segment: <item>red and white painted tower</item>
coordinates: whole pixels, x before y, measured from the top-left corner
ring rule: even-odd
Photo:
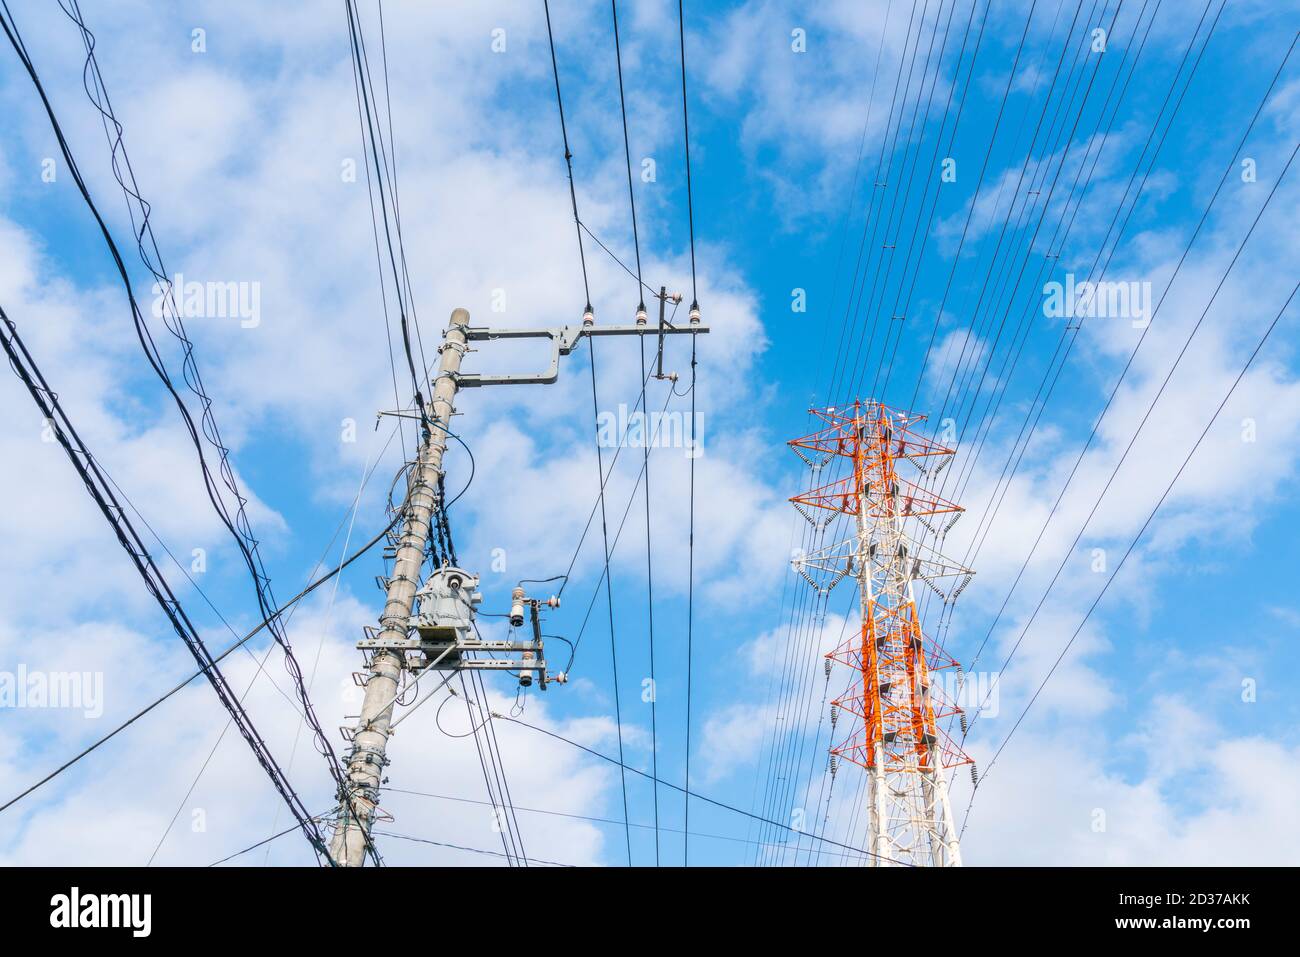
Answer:
[[[954,601],[974,573],[947,560],[921,541],[929,534],[941,534],[959,517],[961,509],[899,475],[906,465],[932,475],[940,473],[953,452],[914,431],[925,420],[874,402],[814,411],[828,426],[789,444],[808,462],[822,464],[838,456],[848,460],[851,472],[840,480],[793,497],[791,501],[812,522],[815,507],[854,516],[855,536],[795,560],[795,568],[816,588],[818,572],[830,577],[830,584],[852,574],[860,588],[861,630],[826,657],[854,671],[846,689],[831,705],[854,717],[849,735],[831,748],[831,754],[864,767],[868,775],[869,843],[873,864],[960,866],[961,858],[944,771],[970,761],[941,726],[943,719],[960,714],[956,691],[947,694],[935,675],[943,669],[955,669],[955,688],[961,688],[961,667],[923,632],[912,583],[919,580],[935,591],[944,603]]]

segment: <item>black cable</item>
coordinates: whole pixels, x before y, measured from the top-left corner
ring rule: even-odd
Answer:
[[[994,620],[976,652],[975,661],[978,660],[991,635],[992,631],[995,627],[1029,563],[1036,551],[1038,545],[1046,531],[1047,526],[1061,502],[1078,467],[1096,435],[1101,423],[1110,407],[1136,356],[1137,351],[1145,339],[1151,323],[1148,323],[1124,367],[1119,378],[1113,387],[1101,414],[1094,423],[1089,436],[1081,450],[1071,471],[1053,506],[1030,551],[1016,577]],[[1236,149],[1226,165],[1225,171],[1209,201],[1203,211],[1196,227],[1182,253],[1179,262],[1177,263],[1159,303],[1154,307],[1157,313],[1167,295],[1183,265],[1211,212],[1228,177],[1235,166],[1236,157],[1240,152],[1254,127],[1256,122],[1264,109],[1284,67],[1295,47],[1296,42],[1293,38],[1292,43],[1274,75],[1268,88],[1263,96]],[[1164,140],[1163,136],[1151,163],[1148,169],[1148,176],[1154,165],[1155,156],[1159,153],[1159,146],[1163,146]],[[1064,367],[1064,359],[1061,365],[1057,370],[1055,377],[1059,378],[1060,372]],[[1077,337],[1077,328],[1075,336],[1071,337],[1071,346]],[[1190,74],[1189,81],[1183,92],[1185,94],[1190,84]],[[1126,229],[1128,222],[1127,217],[1124,225]],[[1182,97],[1177,101],[1181,104]],[[1052,384],[1054,390],[1055,378]],[[1169,131],[1166,127],[1166,136]],[[1115,252],[1113,247],[1111,255]]]
[[[474,740],[487,794],[494,807],[494,819],[498,827],[506,857],[513,866],[517,853],[508,819],[503,820],[504,814],[502,803],[494,789],[495,776],[489,771],[489,757],[484,753],[483,742],[479,735],[480,727],[470,710],[470,698],[465,689],[463,671],[458,676],[461,684],[462,694],[472,727],[471,734]]]
[[[614,537],[612,545],[609,546],[607,559],[594,589],[585,614],[573,644],[573,651],[566,671],[571,669],[578,648],[584,635],[597,599],[600,595],[601,589],[612,574],[609,565],[620,541],[643,477],[645,473],[644,466],[638,472]],[[666,412],[673,396],[671,392],[666,397],[659,422],[652,431],[652,441],[656,440],[659,433],[659,426],[662,422],[662,412]]]
[[[196,452],[210,503],[240,551],[255,588],[259,609],[264,617],[270,616],[276,602],[245,509],[246,502],[229,463],[229,449],[223,443],[193,355],[193,344],[187,336],[179,312],[174,309],[166,326],[183,347],[183,380],[202,405],[201,420],[204,436],[218,453],[220,478],[237,501],[234,518],[230,515],[208,467],[199,432],[182,397],[173,384],[142,315],[125,262],[82,177],[35,66],[29,56],[7,3],[0,1],[7,17],[0,17],[0,24],[23,64],[41,100],[63,156],[84,201],[97,224],[126,291],[137,336],[149,362],[177,406]],[[149,220],[150,206],[141,198],[122,137],[123,127],[116,119],[94,55],[94,38],[83,21],[76,0],[72,0],[72,9],[61,7],[79,26],[87,53],[86,75],[94,74],[95,88],[103,97],[90,96],[93,104],[100,113],[112,146],[114,174],[129,200],[133,198],[141,205],[143,219],[136,230],[137,247],[147,268],[163,283],[170,300],[170,282],[162,271],[161,257]],[[342,786],[342,769],[316,717],[304,685],[301,670],[286,636],[274,620],[270,629],[284,652],[286,668],[294,681],[304,710],[314,731],[318,751],[324,758],[337,785]],[[158,264],[151,262],[142,242],[147,234]],[[125,163],[126,177],[116,164],[119,150]],[[117,139],[107,130],[111,122]]]
[[[1166,110],[1177,89],[1183,70],[1196,44],[1196,39],[1212,4],[1210,0],[1202,14],[1192,38],[1184,52],[1168,91],[1158,111],[1156,119],[1127,184],[1123,195],[1098,249],[1089,272],[1090,277],[1097,274],[1097,267],[1105,254],[1105,262],[1101,264],[1100,276],[1104,277],[1123,237],[1126,233],[1134,212],[1150,175],[1153,169],[1177,114],[1207,47],[1215,28],[1224,8],[1224,4],[1221,5],[1191,68],[1181,93],[1177,97],[1164,129],[1143,175],[1128,211],[1119,227],[1118,234],[1114,229],[1119,220],[1124,206],[1142,168],[1148,151],[1157,134]],[[980,524],[981,528],[977,530],[961,564],[969,566],[973,564],[989,534],[994,520],[1004,501],[1012,479],[1016,473],[1041,420],[1071,353],[1079,332],[1082,327],[1081,321],[1078,325],[1070,326],[1063,330],[1055,351],[1048,363],[1039,386],[1026,414],[1025,420],[1021,425],[1019,433],[1012,445],[1012,449],[995,485],[994,491],[990,499],[990,505],[996,497],[997,501],[990,512],[987,505]],[[986,431],[969,462],[962,470],[964,474],[956,497],[961,498],[974,472],[974,460],[978,457],[990,432]],[[1065,237],[1069,235],[1082,204],[1081,197],[1066,229]],[[1137,66],[1136,58],[1133,67],[1120,95],[1121,103],[1124,97]],[[1093,160],[1093,165],[1088,175],[1089,184],[1100,157],[1100,148]],[[1005,391],[1004,387],[998,391],[998,405],[992,409],[995,416]],[[987,635],[977,651],[972,666],[977,662],[987,640]],[[1047,248],[1061,248],[1055,236]],[[1120,105],[1117,103],[1111,119],[1112,127]],[[1029,312],[1032,311],[1032,303],[1026,305],[1026,318],[1022,322],[1027,321]],[[1007,484],[999,495],[997,488],[1005,480]],[[1146,30],[1149,32],[1155,17],[1154,12]],[[1145,35],[1138,51],[1139,58],[1145,43]],[[1110,126],[1102,140],[1102,149],[1110,130]],[[1060,252],[1047,258],[1054,260],[1059,258]],[[1019,348],[1023,350],[1024,344],[1028,337],[1027,333]],[[1114,242],[1111,244],[1111,233],[1115,234]],[[1006,378],[1003,372],[999,372],[999,378]],[[1005,604],[999,611],[997,618],[1005,608]],[[1110,252],[1106,254],[1106,248],[1109,244]],[[1012,360],[1012,371],[1015,366],[1015,360]],[[1019,350],[1014,358],[1018,360]],[[1064,236],[1059,241],[1064,244]],[[1036,550],[1037,542],[1031,551]],[[1140,24],[1141,13],[1137,19]],[[1058,356],[1061,364],[1057,365]],[[978,720],[977,714],[974,720]],[[1058,224],[1058,235],[1060,229]]]
[[[248,716],[237,700],[198,632],[145,547],[111,488],[94,456],[90,454],[18,334],[16,326],[0,308],[0,339],[14,371],[23,382],[45,419],[51,426],[86,488],[105,517],[149,590],[215,690],[222,704],[232,716],[259,762],[286,803],[319,857],[333,864],[322,835]],[[24,792],[30,794],[43,781]]]
[[[589,348],[593,417],[596,423],[596,444],[598,475],[600,482],[599,497],[603,546],[604,568],[603,576],[607,603],[616,723],[620,762],[623,758],[623,741],[615,632],[610,567],[610,551],[605,497],[603,457],[599,432],[599,417],[597,393],[597,375],[594,351],[594,340],[589,340]],[[625,772],[620,772],[625,823],[629,820],[626,778]],[[630,832],[630,826],[625,831],[628,866],[632,864]]]
[[[640,287],[653,295],[657,291],[651,285],[639,279],[636,272],[630,267],[599,238],[588,226],[583,220],[579,222],[580,229],[584,232],[630,277],[639,282]]]
[[[642,291],[646,286],[642,278],[642,272],[630,152],[630,142],[621,57],[617,11],[617,0],[611,0],[611,4],[618,83],[630,205],[636,264],[636,277],[638,285],[639,300],[638,313],[642,315],[645,311],[645,303]]]
[[[387,193],[384,188],[382,171],[386,165],[380,159],[379,145],[380,139],[375,130],[374,108],[372,108],[373,87],[370,83],[364,52],[360,19],[351,0],[345,0],[345,10],[348,20],[349,36],[353,61],[359,79],[365,117],[365,128],[369,133],[369,143],[375,166],[380,202],[380,209],[393,280],[398,294],[399,316],[404,351],[423,428],[427,434],[430,424],[425,406],[421,379],[417,372],[412,347],[403,285],[399,270],[399,258],[404,261],[404,251],[399,256],[389,224]],[[396,245],[401,246],[400,234]]]
[[[685,775],[684,866],[689,866],[689,855],[690,748],[693,690],[693,639],[694,547],[695,461],[698,455],[692,455],[689,467],[688,546],[687,687]],[[691,429],[693,442],[698,440],[695,434],[696,422],[696,336],[692,334],[691,375]]]
[[[657,780],[657,700],[658,692],[655,664],[653,570],[651,531],[651,476],[649,466],[649,453],[652,442],[647,440],[643,446],[644,500],[645,508],[647,592],[649,660],[649,675],[651,683],[652,771]],[[653,808],[655,827],[655,865],[660,866],[660,845],[658,788],[656,783],[653,787]],[[641,405],[646,406],[645,388],[648,381],[645,358],[645,336],[640,338],[641,354],[641,372],[643,379]]]
[[[605,571],[604,577],[608,611],[614,695],[620,757],[623,753],[623,743],[616,643],[613,613],[612,587],[608,573],[610,556],[605,498],[605,473],[599,435],[596,361],[594,353],[594,343],[589,343],[593,414],[597,422],[596,446],[599,488],[598,500],[601,513]],[[564,118],[553,32],[549,12],[549,2],[544,2],[557,102],[559,110],[575,225],[578,235],[585,290],[587,297],[587,313],[591,312],[590,293],[587,281],[586,264],[581,235],[584,228],[578,214],[572,164],[572,155],[568,145],[567,130]],[[616,0],[611,0],[614,22],[615,40],[628,176],[629,196],[631,203],[634,243],[636,248],[638,293],[646,286],[642,280],[631,171],[630,154],[618,37]],[[626,778],[626,774],[621,774],[626,850],[629,867],[632,861]],[[644,295],[640,296],[640,311],[644,311]],[[597,239],[598,244],[610,251]],[[576,654],[576,641],[572,653]]]
[[[612,475],[622,450],[627,445],[626,438],[631,426],[630,419],[628,424],[611,460],[611,464],[607,470],[602,468],[600,485],[596,499],[593,504],[565,573],[556,577],[564,580],[558,594],[562,596],[572,578],[573,570],[580,555],[581,550],[596,514],[601,505],[601,499],[608,482]],[[646,411],[643,403],[641,405],[642,413]]]
[[[0,806],[1,813],[72,766],[183,689],[196,679],[207,673],[205,669],[200,669],[182,681],[40,780]],[[386,528],[330,572],[313,582],[278,608],[275,612],[238,640],[213,657],[210,661],[215,665],[240,648],[267,627],[273,618],[277,618],[323,584],[329,581],[376,545],[397,524],[395,519]]]
[[[295,830],[297,826],[288,828],[228,856],[210,864],[206,867],[215,867],[241,856],[268,844],[277,839]],[[316,819],[319,820],[323,819],[327,816],[328,812],[324,814],[317,815]]]
[[[1259,222],[1300,150],[1300,142],[1298,142],[1270,192],[1233,255],[1231,261],[1216,285],[1215,289],[1157,390],[1132,437],[1113,469],[1078,533],[1063,558],[1042,596],[1022,628],[999,673],[1005,673],[1007,666],[1016,653],[1059,578],[1061,573],[1123,465],[1200,328]],[[1149,323],[1143,331],[1142,339],[1151,327]],[[1160,309],[1158,303],[1151,319]]]
[[[750,818],[757,819],[768,825],[788,831],[801,833],[808,838],[830,844],[848,851],[875,857],[882,857],[866,849],[850,846],[813,832],[802,832],[790,825],[764,818],[735,806],[698,793],[667,781],[660,780],[657,783],[719,808]],[[625,764],[618,760],[552,731],[506,715],[494,714],[497,718],[526,727],[567,744],[600,759],[645,778],[652,779],[649,773]],[[915,865],[903,864],[910,867]]]
[[[579,249],[584,291],[586,299],[586,312],[592,313],[593,309],[591,299],[582,233],[583,228],[579,217],[572,161],[573,156],[570,149],[561,93],[555,44],[550,15],[549,0],[544,0],[544,7],[557,101],[564,148],[564,155],[567,171],[572,208]]]
[[[342,517],[311,570],[309,577],[315,575],[325,564],[334,543],[347,524],[349,534],[345,537],[344,546],[345,552],[349,542],[352,529],[348,519],[354,524],[361,497],[367,485],[377,470],[380,461],[395,437],[400,433],[400,420],[375,457],[374,463],[363,469],[362,480],[351,505]],[[178,803],[172,817],[145,866],[151,866],[161,849],[190,797],[197,786],[225,737],[231,723],[227,721],[193,779],[185,794]],[[296,731],[286,771],[292,770],[302,726],[301,721]],[[259,669],[250,681],[241,697],[241,702],[247,697],[263,670],[259,663]],[[324,639],[317,646],[316,658],[308,691],[314,683]],[[295,605],[289,612],[284,621],[286,626],[291,622],[299,606]],[[263,665],[275,646],[271,644],[262,660]],[[278,825],[278,807],[271,827]],[[232,628],[227,627],[234,637],[239,638]],[[256,657],[248,650],[249,655],[256,661]],[[184,572],[184,567],[177,562],[178,567]],[[337,593],[337,578],[334,592]]]
[[[443,842],[386,831],[375,831],[377,835],[396,839],[425,844],[456,850],[497,857],[504,857],[512,863],[517,860],[521,860],[526,864],[533,863],[566,868],[577,866],[543,859],[524,857],[512,858],[508,855],[499,852]]]
[[[698,310],[698,298],[696,282],[696,265],[691,168],[689,142],[690,144],[687,104],[687,84],[683,0],[678,0],[680,57],[681,67],[682,107],[689,234],[692,282],[692,310]]]
[[[1220,414],[1268,340],[1300,288],[1299,282],[1293,289],[1238,374],[1164,491],[1094,600],[1020,715],[986,767],[980,781],[983,781],[1054,673],[1137,545]],[[973,791],[966,812],[967,818],[975,795]]]
[[[528,867],[529,859],[524,845],[507,773],[504,766],[492,714],[489,710],[483,724],[485,741],[491,755],[499,782],[499,790],[513,830],[519,859]],[[473,673],[472,678],[477,687],[477,693],[486,705],[488,698],[481,671],[476,669]]]
[[[623,822],[615,819],[533,807],[520,806],[516,809],[523,812],[599,824],[621,826]],[[392,793],[480,806],[491,806],[490,802],[477,799],[386,786],[382,789]],[[691,836],[695,837],[749,845],[757,843],[745,838],[706,832],[692,832]],[[865,852],[836,851],[829,854],[842,860],[847,859],[860,860]],[[653,829],[653,824],[632,822],[631,827],[648,830]],[[685,833],[680,829],[665,826],[661,829],[669,833]]]

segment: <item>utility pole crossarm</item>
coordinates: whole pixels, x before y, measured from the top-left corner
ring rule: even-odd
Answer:
[[[464,330],[466,340],[470,342],[509,339],[547,338],[552,341],[552,349],[550,363],[546,371],[534,374],[507,374],[495,375],[456,373],[457,384],[462,388],[493,385],[522,384],[554,384],[558,378],[560,357],[569,355],[584,336],[652,335],[657,336],[677,334],[707,334],[710,330],[707,325],[695,323],[684,326],[672,326],[665,323],[660,326],[636,325],[594,325],[569,326],[535,329],[498,329],[486,327],[469,327]]]

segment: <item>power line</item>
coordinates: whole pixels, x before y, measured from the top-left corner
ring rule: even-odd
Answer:
[[[297,825],[278,832],[252,845],[208,865],[206,867],[215,867],[269,844],[275,840],[297,829]],[[315,816],[315,820],[324,820],[328,818],[328,813]]]
[[[690,307],[692,318],[698,320],[699,310],[696,274],[696,261],[690,150],[690,139],[687,102],[687,78],[684,21],[683,0],[678,0],[680,60],[681,67],[682,109],[688,220],[692,283],[692,302]]]
[[[216,692],[221,703],[231,715],[258,760],[319,857],[333,864],[322,835],[246,712],[242,707],[193,624],[150,555],[113,492],[96,459],[91,455],[65,413],[57,396],[49,386],[18,334],[16,326],[0,307],[0,339],[13,369],[26,387],[98,507],[108,522],[152,595]],[[52,774],[1,807],[0,812],[48,780]]]
[[[651,685],[651,749],[652,771],[657,779],[658,746],[657,725],[657,707],[658,689],[655,665],[653,567],[651,533],[651,476],[649,464],[651,441],[644,441],[643,448],[644,498],[645,512],[647,592],[647,619],[649,650],[649,674]],[[653,809],[655,825],[655,861],[657,867],[660,863],[659,797],[657,784],[653,788]],[[645,392],[648,381],[645,358],[645,339],[641,336],[640,347],[642,386],[641,406],[646,406]],[[660,301],[660,321],[662,322],[666,291],[662,288],[659,293]]]
[[[94,751],[153,710],[207,672],[204,667],[192,674],[87,747],[43,778],[0,806],[1,813],[54,778]],[[272,616],[265,619],[241,638],[210,659],[214,666],[252,639],[270,624],[272,617],[277,617],[294,606],[303,598],[331,579],[376,545],[394,525],[395,521],[330,572],[313,582],[276,610]],[[10,324],[6,316],[4,323]]]
[[[687,670],[685,772],[686,789],[684,795],[685,815],[683,833],[683,866],[689,866],[690,765],[693,689],[693,647],[694,591],[695,470],[696,454],[692,454],[689,461],[688,550],[687,635]],[[691,369],[691,424],[692,450],[698,449],[698,438],[696,434],[696,337],[692,336]]]
[[[868,850],[841,843],[816,833],[800,831],[795,827],[748,812],[740,808],[695,792],[667,781],[659,780],[657,783],[721,809],[760,821],[765,824],[836,846],[845,850],[869,856],[880,857]],[[653,778],[649,773],[625,764],[619,760],[588,747],[555,732],[512,717],[496,714],[495,717],[523,726],[570,745],[609,763],[617,765],[628,771],[648,779]]]
[[[636,276],[639,294],[645,286],[642,277],[641,261],[631,163],[629,131],[623,78],[617,9],[617,0],[611,0],[614,41],[623,136],[624,141],[629,198],[636,265]],[[637,316],[637,321],[642,323],[646,321],[644,296],[640,295]]]
[[[396,247],[389,221],[387,193],[384,188],[383,171],[386,165],[387,150],[384,151],[385,160],[381,162],[380,151],[382,134],[376,134],[374,116],[373,87],[364,50],[364,40],[360,19],[352,0],[346,0],[345,9],[347,16],[353,63],[361,94],[365,123],[362,136],[368,131],[380,201],[380,210],[393,280],[397,291],[402,342],[418,410],[425,431],[430,427],[424,404],[422,386],[413,354],[406,308],[405,286],[399,272],[399,257],[404,270],[405,258],[404,249],[398,254],[402,244],[399,226],[395,225],[398,231]],[[389,187],[396,205],[395,187],[390,176]]]
[[[348,528],[341,552],[346,555],[360,500],[365,488],[378,466],[379,461],[400,429],[400,423],[393,431],[375,458],[373,465],[367,463],[362,472],[362,480],[350,508],[345,513],[312,569],[310,575],[315,575],[325,562],[329,552],[345,524]],[[145,865],[150,867],[161,849],[190,797],[196,788],[230,727],[227,721],[176,808],[174,813]],[[241,698],[241,704],[250,692],[263,671],[259,664],[259,669],[250,680]],[[300,721],[286,770],[291,770],[302,725]],[[323,634],[317,646],[316,661],[308,689],[310,693],[324,640]],[[331,611],[336,596],[340,577],[335,574],[329,604]],[[293,605],[285,619],[286,625],[291,621],[299,606]],[[278,826],[278,807],[271,828]],[[275,647],[273,643],[267,651],[267,657]]]
[[[579,249],[585,299],[584,317],[591,314],[594,320],[584,247],[582,236],[583,226],[579,217],[572,160],[573,156],[569,144],[563,106],[554,37],[552,27],[548,0],[544,0],[544,8],[553,73],[569,187],[572,208]]]
[[[520,860],[526,863],[534,863],[559,867],[572,867],[577,866],[543,859],[519,857],[512,858],[507,854],[489,850],[481,849],[386,831],[376,831],[376,835],[402,840],[436,846],[454,850],[462,851],[501,858],[505,857],[512,862]]]
[[[183,349],[182,377],[190,392],[199,399],[202,409],[200,418],[203,434],[218,456],[218,471],[225,486],[237,503],[232,517],[210,471],[198,430],[182,397],[174,386],[136,300],[125,262],[83,179],[61,127],[7,4],[2,4],[7,17],[0,22],[24,66],[42,102],[61,151],[86,206],[95,219],[125,289],[138,338],[153,369],[174,400],[195,450],[211,506],[239,549],[256,592],[260,614],[269,617],[276,603],[245,508],[248,501],[239,488],[214,416],[211,397],[206,393],[171,285],[150,222],[151,207],[140,194],[123,139],[124,128],[116,117],[94,51],[95,39],[85,23],[76,0],[65,6],[61,0],[61,7],[79,28],[87,57],[84,73],[86,93],[99,113],[110,147],[113,173],[126,198],[140,258],[162,288],[161,309],[166,327]],[[294,682],[305,715],[313,730],[317,747],[337,785],[342,786],[342,769],[318,721],[304,685],[300,665],[280,624],[273,620],[269,628],[285,655],[285,666]],[[117,164],[120,153],[124,165]],[[140,220],[135,219],[138,205]]]
[[[599,824],[622,826],[621,820],[533,807],[520,806],[516,809],[523,812]],[[491,806],[491,802],[468,798],[386,786],[385,790],[394,793],[480,806]],[[745,838],[706,832],[689,832],[692,837],[750,845],[758,843]],[[864,852],[835,851],[832,855],[845,859],[858,859],[867,856]],[[650,831],[656,828],[654,824],[632,822],[631,827]],[[663,825],[661,829],[668,833],[679,833],[686,835],[686,830]],[[762,845],[772,847],[781,847],[785,846],[778,842]]]
[[[1096,421],[1075,462],[1040,532],[1030,553],[1021,569],[1021,575],[1034,554],[1040,541],[1074,477],[1100,427],[1101,422],[1108,412],[1152,325],[1180,272],[1207,219],[1228,176],[1234,165],[1237,153],[1241,148],[1241,144],[1230,159],[1225,173],[1209,203],[1204,211],[1177,264],[1164,291],[1156,305],[1148,322],[1127,361],[1109,396],[1101,414]],[[1281,183],[1282,179],[1296,156],[1295,149],[1291,155],[1268,196],[1256,215],[1249,229],[1237,247],[1228,268],[1223,274],[1212,296],[1192,330],[1155,396],[1129,444],[1102,492],[1094,504],[1088,516],[1070,548],[1071,552],[1077,544],[1095,513],[1110,484],[1132,447],[1176,369],[1214,301],[1241,254]],[[1003,665],[1004,669],[1017,651],[1029,628],[1048,597],[1068,559],[1067,552],[1043,595],[1040,599]],[[1018,575],[1006,599],[977,653],[976,659],[985,646],[1006,604],[1020,579]],[[1252,127],[1269,96],[1267,92],[1251,123]],[[1292,47],[1288,51],[1288,58],[1296,43],[1293,39]],[[1246,135],[1248,137],[1250,127],[1248,127]],[[1241,143],[1245,143],[1245,135]],[[1300,143],[1296,149],[1300,150]],[[1271,84],[1268,92],[1272,90]],[[979,717],[977,712],[975,719]]]
[[[1035,691],[1033,695],[990,761],[980,781],[984,780],[1050,679],[1115,579],[1212,427],[1273,332],[1300,288],[1300,282],[1292,290],[1245,363],[1162,494],[1109,577]],[[968,819],[975,795],[973,791],[966,813]]]

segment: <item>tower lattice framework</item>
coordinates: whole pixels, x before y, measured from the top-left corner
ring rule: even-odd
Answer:
[[[832,729],[838,716],[849,716],[850,733],[831,748],[832,771],[840,758],[863,767],[868,775],[868,845],[874,865],[898,864],[960,866],[961,858],[944,771],[971,762],[940,725],[948,717],[964,717],[958,703],[963,677],[959,664],[923,632],[913,589],[918,579],[947,605],[965,588],[973,572],[944,558],[921,539],[947,531],[963,510],[899,474],[904,468],[937,477],[954,453],[915,431],[923,419],[873,401],[811,412],[828,424],[821,430],[789,443],[816,471],[837,457],[848,459],[849,473],[842,479],[791,498],[797,509],[816,526],[825,527],[814,508],[854,516],[854,537],[795,559],[796,571],[823,594],[845,577],[855,576],[860,590],[861,631],[825,656],[854,671],[846,691],[832,702]],[[955,683],[935,680],[941,669],[954,669]]]

